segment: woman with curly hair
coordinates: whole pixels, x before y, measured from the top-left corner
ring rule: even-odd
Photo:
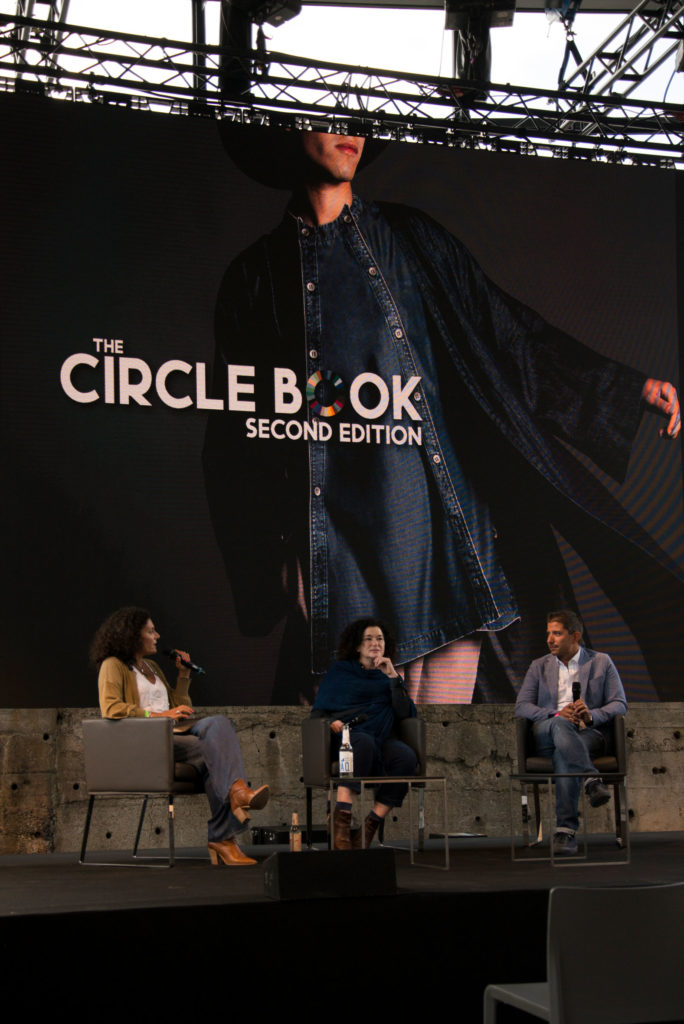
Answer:
[[[418,763],[415,751],[395,736],[395,725],[400,720],[416,716],[416,709],[405,688],[403,680],[394,667],[395,642],[389,628],[375,618],[365,617],[352,622],[343,630],[338,647],[338,659],[324,676],[314,703],[312,717],[328,717],[333,735],[333,752],[339,750],[343,725],[361,715],[366,717],[353,728],[354,775],[370,777],[384,775],[411,776],[416,774]],[[337,788],[337,801],[333,817],[334,846],[338,849],[351,849],[361,845],[361,837],[350,837],[353,798],[360,790],[360,782]],[[408,788],[406,784],[388,783],[376,788],[374,805],[364,823],[366,848],[370,845],[380,822],[393,807],[401,806]]]
[[[101,713],[105,719],[169,717],[174,723],[174,759],[193,765],[201,776],[212,814],[208,824],[208,845],[212,864],[222,863],[231,866],[254,865],[256,861],[246,856],[235,841],[235,836],[247,828],[250,810],[264,808],[270,795],[268,785],[252,790],[247,786],[238,737],[229,719],[217,715],[193,721],[194,712],[188,692],[190,681],[189,654],[176,650],[177,683],[174,689],[169,685],[162,670],[151,658],[157,651],[158,633],[148,611],[138,607],[123,607],[111,614],[97,630],[91,646],[91,659],[97,670]]]

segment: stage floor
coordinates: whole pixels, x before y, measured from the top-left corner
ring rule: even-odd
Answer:
[[[205,850],[191,851],[198,859],[179,861],[172,870],[80,866],[75,855],[0,857],[0,956],[5,978],[21,993],[85,1003],[110,1017],[164,1015],[173,1020],[188,1014],[235,1016],[339,1016],[346,1005],[353,1018],[375,1016],[397,1019],[448,1012],[460,1024],[481,1024],[483,988],[490,982],[541,981],[545,976],[545,944],[548,891],[554,886],[645,885],[681,880],[684,873],[684,833],[634,835],[630,866],[550,868],[549,864],[513,864],[507,840],[458,839],[451,842],[451,866],[448,872],[409,866],[407,852],[396,853],[398,894],[372,897],[362,890],[345,899],[304,898],[278,901],[264,895],[265,861],[274,847],[251,847],[260,864],[246,868],[211,868]],[[499,1024],[525,1024],[529,1017],[506,1007],[499,1012]],[[304,852],[295,856],[313,861],[327,855],[323,852]],[[599,842],[609,857],[614,853],[614,839]],[[425,857],[438,863],[440,851],[431,847]]]
[[[180,858],[172,869],[153,870],[124,866],[104,867],[79,865],[76,854],[0,856],[0,916],[12,916],[150,908],[199,906],[271,902],[264,892],[264,861],[283,846],[244,846],[245,850],[260,861],[256,866],[243,868],[211,868],[205,849],[177,851]],[[509,840],[457,839],[450,841],[450,869],[446,871],[409,864],[408,851],[396,848],[398,895],[547,891],[554,886],[594,886],[645,885],[684,880],[684,833],[650,833],[632,835],[632,856],[630,865],[572,866],[553,868],[547,863],[512,863]],[[611,859],[617,851],[610,837],[592,837],[590,854]],[[423,857],[425,863],[435,865],[443,861],[443,847],[432,839]],[[125,860],[126,854],[94,851],[88,857]],[[315,858],[325,854],[317,850],[304,852],[299,856]]]

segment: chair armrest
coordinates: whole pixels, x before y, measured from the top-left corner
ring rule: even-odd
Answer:
[[[399,721],[397,729],[397,734],[400,739],[414,750],[419,760],[417,776],[425,776],[427,772],[427,728],[425,720],[418,718],[409,718]]]
[[[302,721],[302,747],[303,781],[305,786],[327,787],[329,783],[331,762],[330,749],[331,745],[330,724],[326,719],[318,718],[310,718]]]
[[[515,718],[516,732],[516,741],[518,773],[523,774],[528,769],[526,764],[528,754],[529,732],[529,727],[530,723],[527,719]]]
[[[173,726],[171,719],[96,719],[84,721],[83,728],[86,780],[88,792],[172,792],[174,779]]]
[[[314,719],[310,718],[302,722],[302,746],[303,780],[305,786],[328,787],[331,769],[331,737],[329,721],[320,718]],[[427,764],[427,729],[425,721],[418,718],[402,720],[398,725],[397,731],[398,737],[415,751],[419,760],[419,775],[425,775]]]
[[[624,715],[619,715],[614,718],[613,733],[614,754],[616,758],[619,772],[626,774],[627,770],[627,754],[625,730]]]

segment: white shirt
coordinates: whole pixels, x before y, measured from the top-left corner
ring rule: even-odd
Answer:
[[[557,658],[559,668],[558,685],[558,696],[557,711],[559,711],[568,704],[573,702],[572,691],[572,684],[578,678],[579,659],[582,648],[578,648],[577,652],[569,661],[567,666],[559,659]]]
[[[139,704],[142,709],[154,712],[160,712],[168,710],[170,706],[167,690],[160,678],[155,673],[155,683],[150,682],[137,667],[133,665],[139,697]],[[148,663],[145,663],[149,669],[153,671]]]

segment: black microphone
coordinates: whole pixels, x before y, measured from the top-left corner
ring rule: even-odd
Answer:
[[[368,715],[362,712],[358,714],[349,721],[345,723],[350,729],[357,725],[362,723],[368,720]]]
[[[167,649],[162,652],[175,661],[179,657],[182,665],[199,675],[200,674],[205,674],[205,670],[201,667],[192,662],[181,657],[179,655],[177,651],[173,649]]]
[[[572,684],[572,695],[573,703],[580,699],[581,695],[581,685],[578,680],[574,680]]]

